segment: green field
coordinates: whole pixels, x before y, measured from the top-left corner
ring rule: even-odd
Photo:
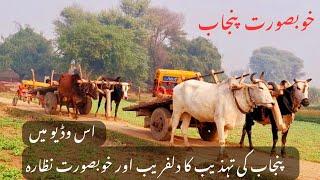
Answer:
[[[287,139],[286,145],[294,147],[298,149],[300,153],[300,158],[306,160],[320,162],[320,121],[320,110],[312,109],[302,109],[298,113],[294,122],[291,126]],[[253,126],[252,135],[253,146],[272,146],[272,140],[271,125],[266,125],[264,126],[257,123]],[[122,119],[134,125],[143,126],[143,117],[136,117],[135,112],[126,112],[122,111],[122,108],[131,105],[135,103],[125,101],[121,101],[118,116]],[[242,127],[238,127],[230,132],[227,141],[231,143],[239,143],[242,132]],[[189,128],[189,137],[200,138],[198,134],[197,129],[193,128]],[[281,133],[279,133],[278,147],[281,147]],[[104,105],[100,106],[99,113],[104,113],[103,109]],[[92,112],[95,112],[96,108],[96,102],[94,102]],[[260,149],[263,151],[270,152],[270,149]],[[245,144],[248,147],[248,141],[246,137]],[[287,152],[289,156],[292,155],[291,152]],[[181,134],[179,129],[176,134]]]
[[[122,108],[127,106],[135,104],[133,102],[129,102],[129,101],[122,100],[120,103],[118,111],[118,117],[134,125],[141,126],[143,126],[144,118],[145,117],[136,117],[136,113],[134,112],[127,112],[122,110]],[[103,99],[98,112],[99,114],[104,115],[104,99]],[[91,108],[91,113],[95,113],[97,108],[97,100],[94,100],[93,103],[92,110]],[[115,105],[113,102],[112,112],[112,116],[114,116],[114,113]]]
[[[21,138],[21,131],[22,125],[25,121],[15,119],[8,117],[3,117],[1,114],[0,119],[0,130],[1,128],[0,135],[0,179],[21,179],[22,177],[21,172],[21,168],[18,167],[18,164],[13,163],[20,160],[21,160],[22,150],[23,152],[24,146],[24,145]]]

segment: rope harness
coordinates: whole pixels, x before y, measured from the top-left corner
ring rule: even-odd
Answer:
[[[250,90],[249,87],[245,86],[243,92],[243,96],[244,96],[246,100],[246,104],[248,104],[248,110],[243,110],[245,109],[241,107],[235,93],[236,90],[233,90],[233,95],[237,106],[241,113],[246,114],[250,112],[255,106],[255,102],[252,99],[250,94]]]

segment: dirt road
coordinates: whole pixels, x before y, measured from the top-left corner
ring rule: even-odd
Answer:
[[[90,114],[85,116],[81,116],[77,119],[80,121],[94,121],[98,120],[103,122],[108,130],[114,131],[130,136],[136,137],[145,140],[154,142],[163,145],[169,145],[169,142],[161,142],[153,140],[151,136],[150,130],[145,128],[132,125],[124,121],[120,120],[115,121],[113,120],[106,120],[102,117],[95,117]],[[300,160],[300,170],[299,179],[320,179],[320,163],[311,162],[303,160]],[[39,112],[39,113],[44,114],[44,110],[38,105],[33,103],[29,104],[19,101],[17,106],[11,106],[12,100],[10,99],[0,97],[0,102],[8,105],[9,107],[16,108],[23,110]],[[217,142],[207,142],[200,139],[189,138],[189,141],[192,146],[218,146]],[[175,136],[175,144],[179,146],[183,146],[183,138],[179,136]],[[263,156],[270,156],[267,153],[259,152]],[[73,120],[67,116],[62,117],[68,120]],[[52,116],[61,118],[61,116],[51,115]]]

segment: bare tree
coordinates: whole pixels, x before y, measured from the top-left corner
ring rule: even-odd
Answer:
[[[171,11],[166,8],[151,7],[153,8],[149,8],[145,16],[144,15],[144,20],[150,35],[149,40],[149,53],[151,60],[151,66],[150,77],[153,77],[154,71],[158,68],[163,67],[168,61],[168,53],[166,48],[171,46],[175,40],[180,38],[180,37],[185,35],[182,29],[184,19],[182,14],[176,13]]]

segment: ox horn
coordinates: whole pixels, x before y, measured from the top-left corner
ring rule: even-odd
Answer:
[[[273,89],[272,90],[276,92],[279,92],[279,89],[276,83],[274,82],[268,82],[268,85],[271,85]]]
[[[261,72],[260,77],[261,80],[264,80],[264,76],[265,72],[263,72],[265,71]]]
[[[313,79],[311,78],[310,78],[305,81],[309,82]]]
[[[245,73],[244,71],[240,77],[240,79],[239,83],[242,84],[245,79],[245,75],[244,77]]]
[[[291,82],[290,84],[287,80],[282,80],[280,83],[280,90],[283,90],[291,86]]]
[[[298,82],[295,78],[294,81],[296,84]]]
[[[258,73],[253,73],[252,75],[251,73],[250,79],[253,83],[257,83],[257,81],[258,80],[254,79],[254,76]]]
[[[96,81],[100,81],[102,78],[102,76],[99,76]]]

